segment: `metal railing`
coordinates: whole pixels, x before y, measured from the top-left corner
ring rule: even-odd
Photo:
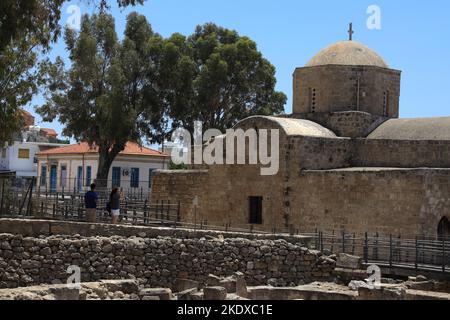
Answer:
[[[450,272],[450,239],[446,238],[445,239],[435,240],[423,237],[417,237],[414,239],[403,239],[398,236],[381,237],[377,234],[371,235],[368,232],[363,235],[358,235],[354,233],[338,232],[326,232],[316,231],[314,234],[314,248],[324,252],[335,253],[344,253],[361,256],[365,263],[373,263],[390,267],[402,267],[411,268],[417,270],[430,270],[446,272]]]

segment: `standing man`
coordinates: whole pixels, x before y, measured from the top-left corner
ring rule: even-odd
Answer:
[[[87,222],[94,223],[96,222],[96,213],[97,205],[98,195],[95,191],[96,185],[92,183],[90,187],[92,189],[86,193],[85,196],[86,219]]]

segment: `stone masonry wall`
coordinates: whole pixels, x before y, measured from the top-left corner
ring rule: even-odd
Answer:
[[[367,136],[372,130],[386,120],[386,117],[373,115],[365,112],[355,111],[342,111],[344,112],[324,113],[299,113],[291,115],[293,118],[306,119],[318,123],[334,132],[338,137],[362,138]]]
[[[81,269],[81,282],[97,281],[103,279],[139,279],[143,284],[155,287],[170,287],[178,277],[204,282],[209,274],[220,276],[229,276],[238,271],[244,272],[247,283],[254,285],[266,284],[270,280],[280,285],[296,285],[318,280],[328,280],[335,265],[335,258],[323,256],[321,253],[281,240],[217,239],[181,239],[166,237],[152,238],[126,237],[86,237],[76,236],[24,237],[20,235],[0,234],[0,288],[36,285],[45,283],[66,282],[68,275],[65,270],[71,265],[78,265]]]
[[[293,211],[293,223],[303,232],[310,232],[316,228],[326,231],[345,231],[363,234],[367,231],[374,234],[378,232],[381,236],[400,235],[404,238],[419,236],[436,237],[439,221],[445,216],[450,219],[450,170],[442,169],[398,169],[386,170],[373,168],[321,171],[304,171],[296,178],[291,183],[301,186],[292,202]]]
[[[363,167],[392,167],[415,168],[421,167],[444,168],[450,167],[450,141],[416,141],[394,140],[358,139],[355,142],[355,151],[352,160],[353,165]]]
[[[312,94],[315,94],[315,104],[314,111],[326,113],[344,111],[361,111],[380,116],[384,115],[384,99],[386,96],[388,118],[397,118],[399,114],[400,80],[401,76],[400,71],[370,66],[353,66],[328,65],[324,66],[320,66],[301,68],[297,68],[294,73],[293,86],[293,113],[308,113],[313,111],[311,107],[311,94],[310,90],[314,90]]]

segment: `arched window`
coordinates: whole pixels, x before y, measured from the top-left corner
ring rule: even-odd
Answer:
[[[443,217],[440,222],[438,226],[438,239],[441,240],[450,240],[450,222],[447,217]]]

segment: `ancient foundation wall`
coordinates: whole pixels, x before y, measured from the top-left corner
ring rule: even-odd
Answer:
[[[243,272],[247,282],[251,285],[266,284],[271,279],[280,285],[296,285],[317,280],[326,280],[330,278],[336,261],[317,252],[282,240],[251,240],[239,238],[227,239],[183,239],[171,237],[146,238],[134,237],[91,237],[73,236],[23,237],[22,235],[0,234],[0,288],[24,286],[58,282],[66,283],[68,276],[66,272],[69,266],[74,265],[81,267],[81,281],[85,282],[109,279],[138,279],[141,283],[154,287],[171,287],[178,278],[188,279],[205,282],[209,273],[218,276],[230,276],[238,271]]]

